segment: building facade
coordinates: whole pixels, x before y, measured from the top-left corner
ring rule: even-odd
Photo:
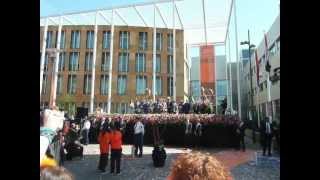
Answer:
[[[146,27],[114,26],[113,52],[111,100],[111,113],[127,113],[130,100],[143,99],[147,97],[146,88],[152,90],[153,82],[153,28]],[[74,112],[76,107],[89,107],[90,101],[93,61],[94,30],[94,26],[79,26],[67,25],[62,28],[60,44],[59,71],[57,86],[57,105],[67,107],[69,111]],[[156,41],[156,98],[164,98],[173,96],[173,40],[172,29],[157,28]],[[109,73],[110,50],[111,36],[111,26],[98,26],[95,71],[94,96],[94,109],[100,107],[106,112],[107,108]],[[189,73],[188,67],[184,57],[183,30],[176,30],[176,94],[177,100],[184,100],[189,94],[187,86]],[[41,102],[41,106],[48,106],[50,99],[51,84],[54,62],[54,58],[49,58],[46,52],[43,79]],[[47,31],[46,48],[56,48],[57,42],[58,26],[49,26]],[[40,50],[42,46],[43,34],[44,28],[40,26]]]

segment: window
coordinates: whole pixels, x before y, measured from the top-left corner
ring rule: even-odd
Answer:
[[[173,56],[172,55],[168,55],[168,59],[167,64],[168,62],[167,67],[167,71],[169,74],[173,74]]]
[[[92,71],[93,56],[93,53],[91,52],[87,52],[85,58],[85,71],[87,72]]]
[[[155,92],[157,96],[161,96],[162,94],[162,80],[160,76],[157,76],[156,79],[156,92]]]
[[[65,52],[61,52],[60,54],[59,52],[59,64],[58,67],[59,65],[58,70],[60,71],[64,71],[65,65]]]
[[[92,49],[94,45],[94,31],[87,31],[87,37],[86,46],[88,49]]]
[[[109,70],[110,56],[110,54],[105,52],[103,53],[102,54],[101,69],[101,71],[105,72]]]
[[[53,48],[53,37],[52,39],[53,32],[51,31],[47,31],[46,47],[47,48]]]
[[[64,49],[65,47],[65,32],[63,31],[61,31],[60,44],[60,49]],[[56,31],[56,42],[55,47],[57,47],[58,39],[58,31]]]
[[[139,32],[139,49],[142,50],[146,50],[147,48],[147,32]]]
[[[78,30],[74,31],[72,31],[71,34],[71,48],[74,49],[80,48],[80,31]]]
[[[63,83],[62,85],[63,81],[63,76],[62,75],[58,75],[57,84],[57,88],[56,92],[58,95],[62,94],[62,90],[63,86],[62,87]]]
[[[120,49],[129,49],[129,32],[125,31],[120,31]]]
[[[136,72],[145,72],[146,70],[145,54],[141,53],[137,53],[136,56]]]
[[[119,59],[118,64],[119,62],[118,67],[118,72],[128,72],[128,66],[129,58],[129,54],[127,53],[120,53],[119,55]]]
[[[156,73],[160,73],[161,71],[161,57],[158,53],[156,56]]]
[[[68,91],[67,90],[68,94],[73,95],[76,93],[76,82],[77,78],[76,75],[68,75],[68,83],[67,87]]]
[[[91,94],[91,77],[93,77],[89,74],[85,74],[87,75],[84,75],[84,83],[83,94],[87,95]]]
[[[162,33],[156,33],[156,49],[157,51],[161,51],[162,49]]]
[[[117,113],[121,114],[125,114],[127,111],[127,106],[129,106],[125,103],[118,103],[117,109]]]
[[[49,54],[45,53],[44,67],[44,71],[48,71],[48,55]]]
[[[274,56],[276,53],[276,47],[274,43],[269,50],[270,54],[270,56]]]
[[[167,88],[167,92],[168,96],[173,96],[173,77],[168,77],[167,80],[168,84]]]
[[[107,95],[108,93],[108,86],[109,80],[108,75],[101,75],[100,82],[100,94],[103,95]]]
[[[280,50],[280,39],[279,37],[276,41],[276,47],[278,53]]]
[[[69,62],[69,71],[77,71],[79,68],[79,62],[78,64],[79,60],[79,52],[72,52],[70,53]]]
[[[46,74],[43,74],[42,88],[42,94],[46,94],[47,90],[47,84],[48,78]]]
[[[111,31],[104,31],[103,34],[103,49],[109,49],[110,48],[111,38]]]
[[[147,80],[146,76],[137,76],[136,79],[136,94],[139,95],[145,94],[146,89],[147,85]]]
[[[168,53],[172,53],[173,51],[173,34],[171,33],[169,34],[168,35],[168,42],[167,40],[168,44],[167,46],[168,48],[167,49]]]
[[[126,81],[127,79],[125,75],[122,75],[118,76],[117,89],[118,87],[118,95],[125,95],[126,91]]]

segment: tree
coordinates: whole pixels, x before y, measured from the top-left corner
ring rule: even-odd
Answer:
[[[58,105],[60,109],[62,109],[68,112],[69,115],[74,115],[75,113],[75,109],[71,107],[69,107],[70,102],[71,103],[74,103],[75,99],[74,96],[68,95],[68,94],[64,96],[59,96],[57,99],[57,105]]]

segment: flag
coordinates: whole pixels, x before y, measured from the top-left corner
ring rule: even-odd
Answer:
[[[267,36],[265,32],[264,36],[265,44],[265,57],[266,59],[265,70],[270,73],[271,66],[269,60],[269,56],[268,47]]]
[[[255,50],[256,65],[256,69],[257,81],[257,85],[259,85],[259,74],[260,76],[259,69],[259,64],[260,66],[257,53],[257,50]]]

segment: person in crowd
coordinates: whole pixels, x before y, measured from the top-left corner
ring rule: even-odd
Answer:
[[[98,139],[100,150],[100,156],[98,168],[102,173],[106,173],[106,167],[108,163],[109,149],[110,142],[111,138],[111,132],[107,123],[106,122],[103,126],[102,130],[100,131]]]
[[[190,153],[179,155],[177,159],[174,161],[172,166],[171,171],[167,179],[170,180],[231,180],[232,178],[231,173],[213,156],[206,154],[201,153],[197,152],[199,153]]]
[[[183,113],[185,114],[189,114],[190,109],[190,105],[187,99],[186,101],[183,105]]]
[[[61,129],[58,133],[60,146],[60,160],[59,165],[63,165],[65,160],[65,138],[63,134],[63,132]]]
[[[114,130],[112,131],[111,136],[111,142],[110,140],[111,146],[111,160],[110,173],[112,174],[117,173],[115,174],[120,175],[120,170],[122,151],[122,134],[120,130],[120,124],[119,122],[115,122]]]
[[[195,126],[194,137],[195,135],[195,144],[197,148],[201,143],[202,129],[202,125],[199,118],[198,120],[197,118],[197,122]]]
[[[80,156],[82,159],[83,157],[83,149],[82,145],[81,145],[79,140],[79,136],[75,128],[75,124],[73,123],[72,123],[68,133],[66,136],[66,145],[65,147],[67,151],[66,159],[68,160],[72,160],[73,157]]]
[[[274,131],[272,122],[270,117],[265,117],[264,122],[263,120],[260,126],[260,133],[262,137],[261,136],[261,141],[263,148],[263,156],[265,156],[265,153],[267,149],[268,151],[268,156],[271,156],[271,145],[273,134]]]
[[[40,175],[40,180],[75,180],[74,176],[66,169],[62,167],[48,167],[41,170]]]
[[[83,132],[85,144],[86,145],[90,144],[89,143],[89,133],[91,124],[89,120],[87,118],[84,123]]]
[[[138,147],[139,149],[139,157],[142,157],[143,151],[143,146],[144,130],[144,126],[140,119],[139,118],[134,126],[134,138],[135,152],[135,156],[138,156]]]
[[[237,128],[237,132],[239,139],[239,149],[242,149],[243,153],[244,152],[246,148],[245,147],[245,130],[247,127],[247,125],[242,121],[241,120]]]
[[[167,111],[169,114],[173,113],[173,103],[170,99],[170,97],[168,97],[167,100],[166,105],[167,103]]]
[[[186,121],[185,129],[186,127],[185,132],[185,141],[184,139],[185,146],[186,148],[190,148],[191,141],[192,135],[192,124],[188,118]]]

